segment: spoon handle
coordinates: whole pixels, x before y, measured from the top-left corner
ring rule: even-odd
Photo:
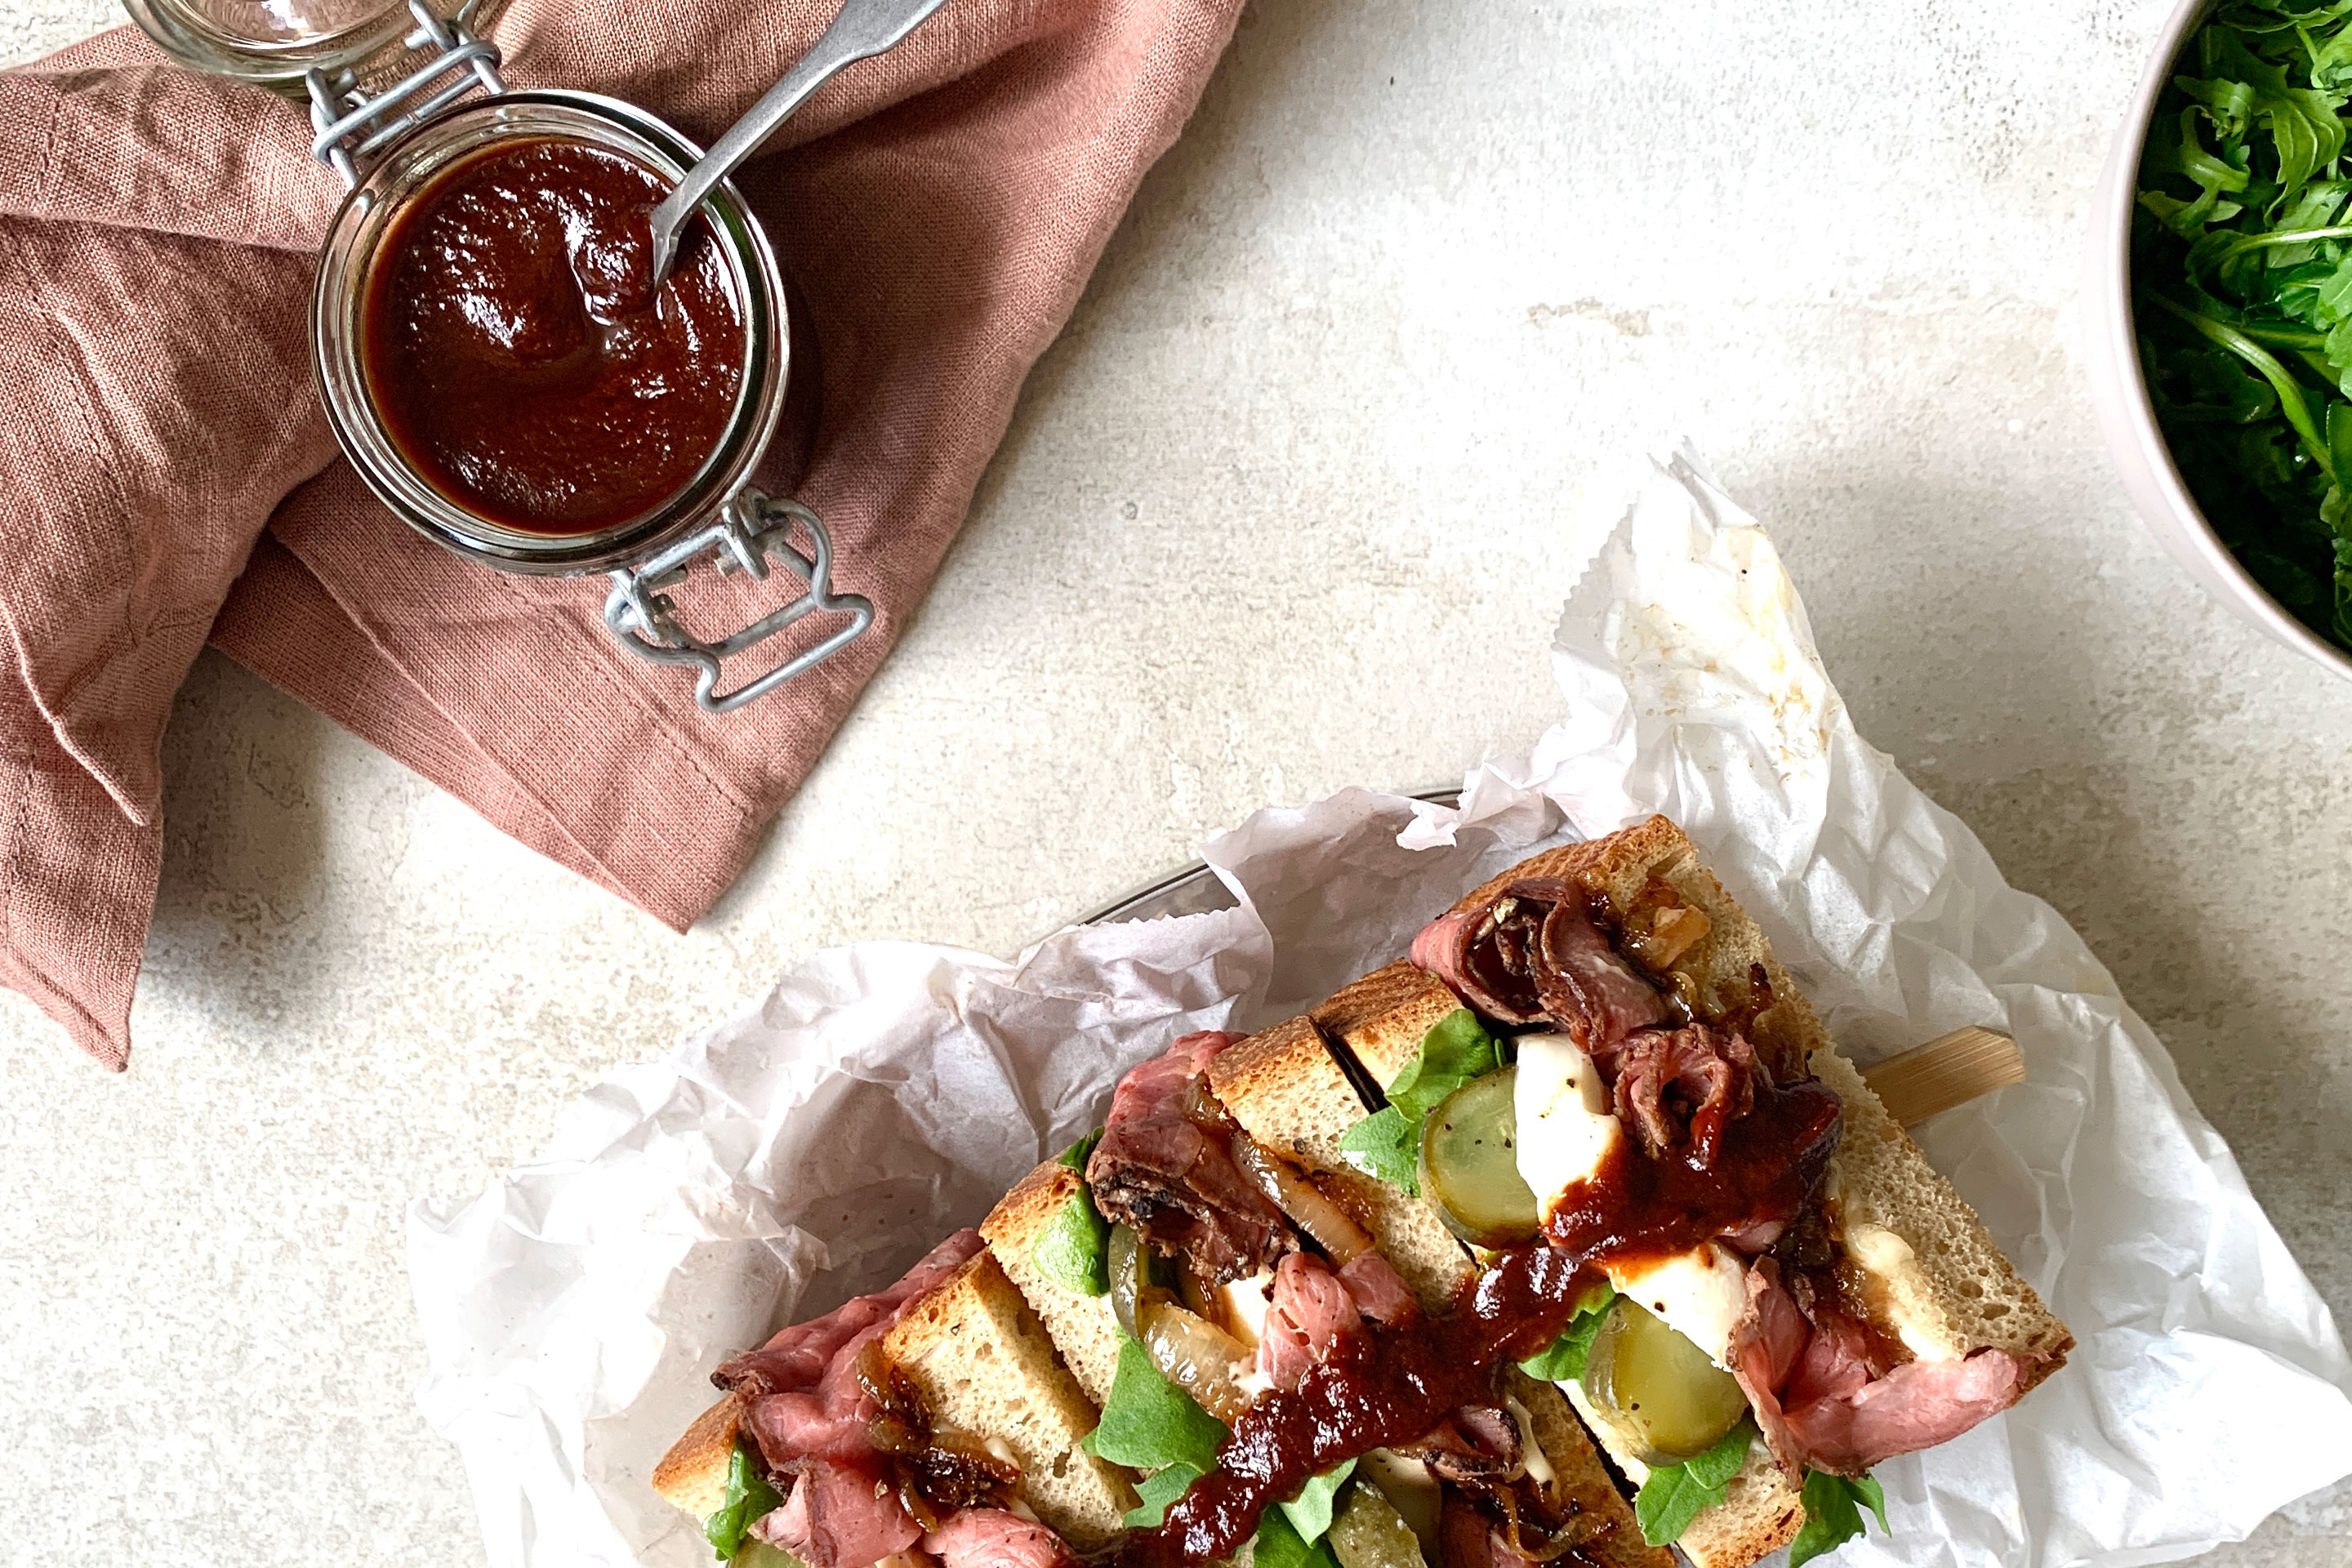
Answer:
[[[652,210],[653,276],[656,284],[667,276],[674,260],[679,234],[709,193],[750,158],[818,88],[849,64],[887,51],[938,9],[944,0],[846,0],[840,12],[811,49],[718,140],[669,195]]]

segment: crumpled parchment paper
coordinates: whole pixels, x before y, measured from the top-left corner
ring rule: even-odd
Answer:
[[[1539,847],[1664,812],[1678,820],[1797,974],[1849,1055],[1864,1063],[1970,1022],[2012,1032],[2029,1062],[2029,1081],[1936,1119],[1915,1133],[2080,1342],[2067,1366],[2016,1408],[1948,1446],[1880,1466],[1894,1531],[1842,1548],[1842,1563],[2112,1565],[2168,1562],[2244,1534],[2276,1507],[2352,1472],[2352,1369],[2328,1312],[2249,1193],[2226,1145],[2189,1104],[2167,1055],[2076,934],[2045,903],[2010,889],[1977,839],[1855,734],[1768,537],[1684,455],[1664,464],[1588,567],[1561,616],[1554,658],[1568,712],[1529,754],[1474,771],[1457,810],[1354,789],[1307,807],[1263,811],[1204,847],[1238,909],[1057,933],[1013,962],[914,943],[870,943],[818,954],[786,975],[757,1008],[598,1087],[567,1117],[547,1153],[463,1207],[413,1209],[408,1251],[431,1366],[418,1395],[427,1421],[461,1448],[494,1568],[684,1568],[710,1562],[697,1528],[650,1493],[652,1464],[711,1397],[708,1371],[775,1327],[887,1283],[945,1231],[977,1219],[1021,1173],[1094,1125],[1120,1071],[1196,1027],[1255,1027],[1298,1011],[1403,949],[1414,929],[1472,884]]]

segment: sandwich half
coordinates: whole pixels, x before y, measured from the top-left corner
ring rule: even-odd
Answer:
[[[1541,1361],[1630,1482],[1651,1540],[1673,1540],[1699,1568],[1739,1568],[1805,1532],[1804,1555],[1861,1529],[1861,1509],[1877,1506],[1872,1464],[1954,1437],[2017,1400],[2062,1364],[2074,1341],[2001,1255],[1981,1224],[1834,1048],[1808,1001],[1678,828],[1663,818],[1534,858],[1470,893],[1417,939],[1412,958],[1367,975],[1316,1009],[1311,1021],[1358,1080],[1384,1092],[1339,1140],[1341,1159],[1376,1173],[1392,1207],[1423,1211],[1490,1257],[1532,1244],[1574,1252],[1594,1275],[1587,1305]]]
[[[1950,1438],[2016,1400],[2061,1363],[2072,1342],[1830,1042],[1804,996],[1671,823],[1660,820],[1525,862],[1438,917],[1402,959],[1257,1036],[1192,1035],[1122,1079],[1102,1131],[1024,1177],[976,1230],[951,1237],[892,1288],[785,1331],[718,1370],[722,1398],[682,1436],[654,1476],[660,1495],[700,1519],[719,1556],[836,1568],[1062,1568],[1081,1559],[1134,1568],[1235,1562],[1278,1568],[1671,1568],[1673,1543],[1698,1568],[1740,1568],[1783,1543],[1808,1557],[1859,1531],[1876,1460]]]

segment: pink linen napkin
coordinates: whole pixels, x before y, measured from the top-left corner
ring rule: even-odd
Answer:
[[[963,517],[1029,368],[1063,324],[1144,172],[1178,133],[1233,28],[1242,0],[950,0],[902,46],[831,82],[740,179],[803,296],[821,352],[824,399],[809,474],[793,492],[823,515],[836,542],[836,586],[874,600],[877,626],[848,651],[770,698],[720,719],[695,708],[688,677],[620,651],[600,620],[605,580],[524,579],[477,566],[415,535],[373,500],[338,453],[310,375],[305,317],[314,251],[341,190],[308,155],[305,115],[266,92],[179,69],[126,27],[0,77],[0,618],[11,659],[0,684],[0,980],[36,999],[102,1065],[124,1068],[131,1001],[160,867],[160,741],[174,692],[205,639],[460,797],[499,828],[682,930],[730,885],[902,629]],[[586,88],[638,101],[706,142],[743,110],[824,29],[835,0],[515,0],[491,26],[511,86]]]

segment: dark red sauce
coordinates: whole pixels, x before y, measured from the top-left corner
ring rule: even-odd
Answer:
[[[657,292],[649,289],[649,209],[669,188],[658,174],[619,153],[580,142],[543,139],[496,144],[439,174],[394,222],[365,284],[360,346],[369,392],[395,446],[428,483],[467,511],[506,527],[554,535],[596,532],[642,515],[681,489],[717,447],[736,405],[747,359],[742,306],[706,219],[684,235],[677,265]]]
[[[1158,1530],[1131,1533],[1114,1559],[1123,1568],[1168,1568],[1230,1556],[1254,1535],[1263,1509],[1351,1457],[1423,1438],[1461,1405],[1493,1401],[1498,1367],[1536,1355],[1557,1339],[1601,1262],[1677,1254],[1719,1237],[1760,1235],[1769,1224],[1798,1267],[1828,1262],[1810,1256],[1826,1243],[1816,1195],[1842,1131],[1842,1103],[1833,1089],[1810,1077],[1780,1087],[1759,1071],[1750,1110],[1726,1124],[1719,1149],[1704,1167],[1685,1155],[1654,1159],[1623,1138],[1572,1202],[1555,1208],[1543,1227],[1549,1243],[1504,1251],[1442,1316],[1344,1336],[1328,1359],[1307,1371],[1296,1394],[1265,1393],[1241,1415],[1217,1457],[1217,1466],[1169,1508]],[[1724,1026],[1749,1029],[1772,999],[1759,965],[1742,1016]],[[1533,941],[1533,927],[1498,922],[1505,934],[1493,981],[1517,981],[1503,948]],[[1623,929],[1593,898],[1593,914],[1622,955]],[[1561,1562],[1589,1560],[1573,1548]]]
[[[1129,1568],[1170,1568],[1229,1556],[1254,1534],[1265,1506],[1293,1494],[1307,1479],[1373,1448],[1409,1443],[1426,1435],[1459,1405],[1491,1401],[1496,1366],[1535,1354],[1555,1340],[1591,1278],[1569,1253],[1540,1246],[1505,1253],[1444,1315],[1395,1329],[1346,1335],[1329,1357],[1307,1372],[1296,1394],[1264,1394],[1243,1414],[1218,1456],[1218,1468],[1201,1479],[1168,1510],[1160,1528],[1130,1535],[1116,1559]]]
[[[1682,1158],[1652,1159],[1622,1138],[1596,1173],[1546,1218],[1545,1232],[1555,1245],[1590,1260],[1665,1257],[1767,1223],[1793,1221],[1816,1190],[1841,1134],[1843,1105],[1835,1092],[1815,1079],[1781,1088],[1757,1081],[1752,1110],[1727,1124],[1713,1163],[1699,1169]]]

